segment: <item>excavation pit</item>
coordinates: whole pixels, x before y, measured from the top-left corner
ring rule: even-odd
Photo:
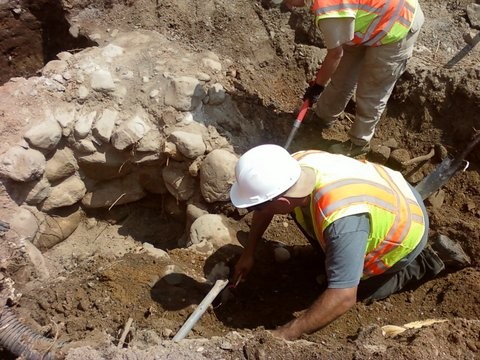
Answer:
[[[178,358],[261,358],[271,354],[273,358],[336,358],[369,357],[376,353],[386,356],[416,354],[419,359],[429,358],[419,348],[435,349],[462,358],[478,353],[479,307],[479,274],[477,258],[480,252],[478,222],[480,217],[479,148],[468,155],[469,168],[456,174],[437,194],[426,201],[431,220],[431,237],[442,232],[460,242],[474,262],[470,268],[451,272],[373,304],[360,303],[334,323],[288,346],[265,331],[286,323],[310,305],[324,289],[322,262],[288,216],[277,216],[265,234],[259,248],[255,268],[247,281],[221,294],[181,345],[171,339],[210,289],[216,276],[225,276],[241,252],[252,217],[235,210],[228,200],[228,182],[213,181],[230,176],[233,158],[259,143],[284,143],[292,126],[297,104],[278,104],[252,87],[246,66],[217,51],[187,50],[156,31],[120,31],[113,40],[109,34],[101,44],[48,63],[40,76],[6,83],[0,102],[2,154],[13,148],[35,150],[45,158],[34,167],[7,169],[11,177],[1,177],[7,198],[0,214],[12,226],[1,241],[2,293],[8,292],[8,304],[21,323],[51,340],[73,342],[70,359],[88,356],[132,354],[146,357],[151,353]],[[389,148],[372,152],[366,160],[382,162],[402,172],[413,185],[431,172],[447,154],[458,155],[480,125],[474,115],[479,104],[478,79],[463,70],[448,73],[416,64],[400,79],[372,145]],[[325,150],[330,144],[344,140],[354,112],[352,105],[332,129],[324,129],[307,118],[295,138],[290,151],[313,148]],[[381,325],[401,325],[424,319],[449,319],[390,339],[381,334]],[[435,156],[404,166],[405,162],[429,153],[433,147]],[[288,260],[279,262],[275,256],[278,248],[288,251]],[[51,120],[57,121],[57,132],[52,131]],[[132,326],[121,341],[130,318]],[[260,10],[267,20],[270,9]],[[298,64],[306,59],[296,53]],[[6,349],[2,356],[14,358]],[[257,53],[259,63],[268,66]]]

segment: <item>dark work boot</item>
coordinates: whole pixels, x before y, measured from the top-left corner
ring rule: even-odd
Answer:
[[[460,244],[454,241],[448,237],[440,234],[432,243],[432,248],[438,255],[447,267],[457,268],[457,269],[465,267],[471,264],[471,260],[469,256],[465,253]]]
[[[419,262],[424,264],[426,271],[429,275],[433,277],[439,274],[443,270],[445,269],[445,264],[435,251],[434,251],[430,245],[425,246],[425,247],[417,258]]]
[[[328,150],[329,153],[339,154],[351,157],[354,157],[366,154],[370,151],[370,143],[365,143],[364,145],[360,145],[354,144],[351,140],[347,140],[346,142],[335,144],[331,146]]]

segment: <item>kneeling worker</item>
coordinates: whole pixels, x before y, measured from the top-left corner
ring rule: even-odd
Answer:
[[[435,250],[427,246],[428,226],[428,216],[420,195],[398,172],[383,166],[321,151],[302,151],[291,155],[282,147],[275,145],[261,145],[250,150],[240,157],[235,169],[236,181],[230,191],[231,202],[238,208],[247,208],[254,211],[248,242],[235,267],[233,281],[245,279],[253,266],[256,246],[275,214],[292,214],[313,245],[319,244],[325,256],[325,264],[328,287],[302,315],[274,331],[274,335],[291,340],[324,327],[353,307],[359,297],[370,300],[382,299],[421,279],[433,277],[445,268],[447,261],[462,267],[470,262],[469,258],[456,243],[444,236],[439,236],[434,244]]]

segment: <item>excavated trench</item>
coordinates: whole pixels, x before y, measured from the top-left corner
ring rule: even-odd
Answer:
[[[83,215],[68,237],[40,248],[49,263],[51,276],[32,276],[32,270],[20,256],[3,268],[3,272],[14,279],[22,296],[14,302],[16,316],[26,326],[47,338],[62,341],[79,341],[81,345],[107,343],[117,345],[127,322],[131,317],[133,324],[122,346],[145,349],[173,336],[206,294],[216,276],[224,276],[241,251],[251,219],[249,215],[243,217],[226,201],[203,203],[202,211],[224,216],[232,230],[231,241],[211,247],[187,247],[192,215],[187,209],[189,202],[176,199],[164,189],[155,193],[149,191],[139,200],[121,204],[122,192],[103,208],[83,208],[79,203],[48,213],[54,222],[42,230],[46,236],[55,226],[55,219],[67,218],[81,210]],[[411,70],[403,76],[397,87],[376,135],[375,144],[388,144],[388,157],[384,151],[371,154],[366,160],[382,162],[400,171],[414,184],[430,173],[446,154],[457,155],[472,137],[473,129],[480,127],[479,120],[473,117],[480,100],[462,80],[463,74],[445,75],[441,72],[418,72]],[[291,220],[279,215],[268,229],[260,246],[256,266],[248,281],[222,293],[192,331],[191,337],[223,336],[232,331],[249,333],[262,328],[271,329],[286,322],[311,304],[325,286],[321,280],[324,273],[322,264]],[[454,318],[479,319],[479,282],[478,261],[472,267],[459,271],[446,273],[440,277],[396,295],[387,300],[367,305],[361,303],[339,320],[307,338],[316,343],[328,338],[346,344],[367,324],[401,324],[425,318]],[[431,236],[443,233],[459,241],[473,260],[480,256],[480,236],[478,232],[480,193],[480,152],[478,148],[468,155],[469,169],[454,176],[427,204],[431,219]],[[27,27],[36,28],[29,51],[17,44],[5,46],[3,53],[15,58],[8,63],[9,74],[4,74],[3,82],[14,76],[29,76],[60,51],[91,46],[91,41],[81,37],[72,38],[57,2],[49,1],[44,4],[29,2],[22,5],[36,18]],[[290,130],[292,114],[251,100],[254,96],[232,96],[234,104],[244,119],[248,119],[249,141],[241,142],[242,130],[216,124],[220,134],[228,133],[238,154],[253,145],[265,142],[283,144]],[[292,151],[308,148],[325,149],[332,143],[343,140],[352,118],[352,106],[332,129],[320,129],[317,124],[307,121],[301,127],[292,145]],[[131,174],[142,173],[141,165],[123,162],[117,171]],[[407,166],[401,163],[428,153],[433,146],[435,157]],[[278,261],[274,255],[279,246],[288,251],[288,261]],[[165,168],[169,163],[168,158],[156,159],[155,166]],[[80,169],[91,176],[96,171],[80,163]],[[7,359],[16,358],[7,349],[0,356]],[[27,19],[23,9],[20,16],[16,13],[15,21]],[[238,114],[231,112],[226,117],[237,118]],[[8,190],[15,192],[15,183]],[[261,125],[256,119],[262,117]]]
[[[2,71],[0,75],[0,84],[3,84],[13,77],[27,77],[35,75],[47,62],[55,58],[58,53],[65,50],[71,50],[78,51],[86,47],[97,44],[83,35],[70,31],[71,26],[66,19],[66,15],[60,0],[23,0],[21,1],[5,1],[0,4],[0,20],[2,24],[0,31],[0,67]]]

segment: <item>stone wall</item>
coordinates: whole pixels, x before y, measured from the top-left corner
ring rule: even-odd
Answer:
[[[257,135],[255,127],[243,118],[228,94],[230,62],[210,52],[192,52],[178,47],[159,34],[150,32],[115,34],[104,45],[87,49],[75,54],[63,52],[43,68],[40,76],[27,79],[17,78],[0,88],[0,109],[3,123],[0,136],[0,171],[3,188],[2,197],[7,197],[18,206],[7,220],[15,219],[9,233],[11,239],[25,239],[44,251],[69,236],[81,220],[85,209],[110,209],[121,204],[134,202],[154,193],[184,204],[187,227],[198,217],[204,214],[208,204],[229,201],[228,193],[234,178],[234,168],[237,158],[235,147],[243,147]],[[199,243],[198,234],[196,239],[182,239],[183,244]]]

